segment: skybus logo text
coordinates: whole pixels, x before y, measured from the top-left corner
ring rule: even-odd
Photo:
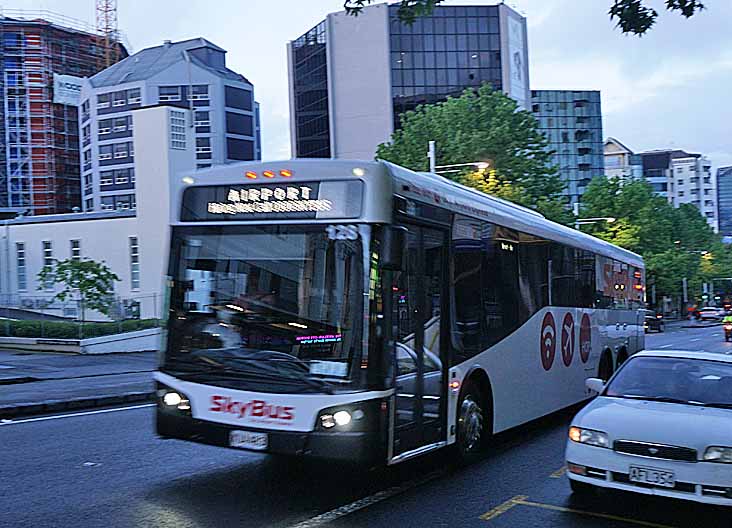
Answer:
[[[237,401],[228,396],[214,395],[211,398],[211,404],[210,411],[233,414],[241,418],[249,417],[288,421],[294,418],[294,408],[290,406],[283,406],[270,404],[262,400],[253,400],[246,402]]]

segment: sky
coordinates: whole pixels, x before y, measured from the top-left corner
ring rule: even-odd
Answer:
[[[689,20],[663,10],[664,0],[645,0],[661,13],[657,26],[643,38],[623,35],[608,18],[607,12],[612,0],[510,0],[506,2],[527,17],[531,89],[601,90],[602,96],[604,135],[615,137],[635,151],[663,148],[679,148],[708,155],[714,167],[732,165],[732,33],[729,29],[732,18],[732,3],[728,0],[706,0],[707,10]],[[245,76],[254,84],[255,97],[261,104],[263,158],[267,160],[290,158],[286,45],[322,20],[328,13],[342,10],[343,0],[119,0],[119,26],[134,52],[170,40],[204,37],[227,50],[227,66]],[[0,0],[5,9],[47,10],[94,24],[94,0]],[[476,5],[497,3],[497,0],[448,0],[445,4]]]

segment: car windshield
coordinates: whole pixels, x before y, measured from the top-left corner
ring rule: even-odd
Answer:
[[[732,408],[732,363],[709,360],[669,357],[634,357],[625,364],[608,386],[604,395],[610,397],[677,402],[725,408]]]
[[[364,334],[363,322],[367,308],[368,262],[364,247],[368,247],[370,226],[353,226],[348,237],[333,237],[334,230],[325,225],[305,226],[282,225],[278,226],[241,226],[178,228],[174,230],[171,260],[171,296],[168,346],[163,368],[190,373],[195,380],[245,388],[254,383],[257,390],[292,391],[295,384],[304,390],[321,390],[327,385],[324,380],[340,385],[353,380],[351,373],[359,370]]]

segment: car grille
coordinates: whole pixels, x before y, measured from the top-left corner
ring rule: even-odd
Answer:
[[[619,440],[614,442],[614,452],[660,459],[675,460],[690,462],[697,462],[697,450],[684,447],[664,445],[649,443],[624,440]]]

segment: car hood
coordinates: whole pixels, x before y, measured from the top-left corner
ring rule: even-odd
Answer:
[[[575,418],[572,425],[607,432],[611,443],[616,440],[629,440],[687,447],[697,449],[701,455],[708,446],[732,446],[732,410],[670,403],[602,397],[598,397],[581,411]]]

